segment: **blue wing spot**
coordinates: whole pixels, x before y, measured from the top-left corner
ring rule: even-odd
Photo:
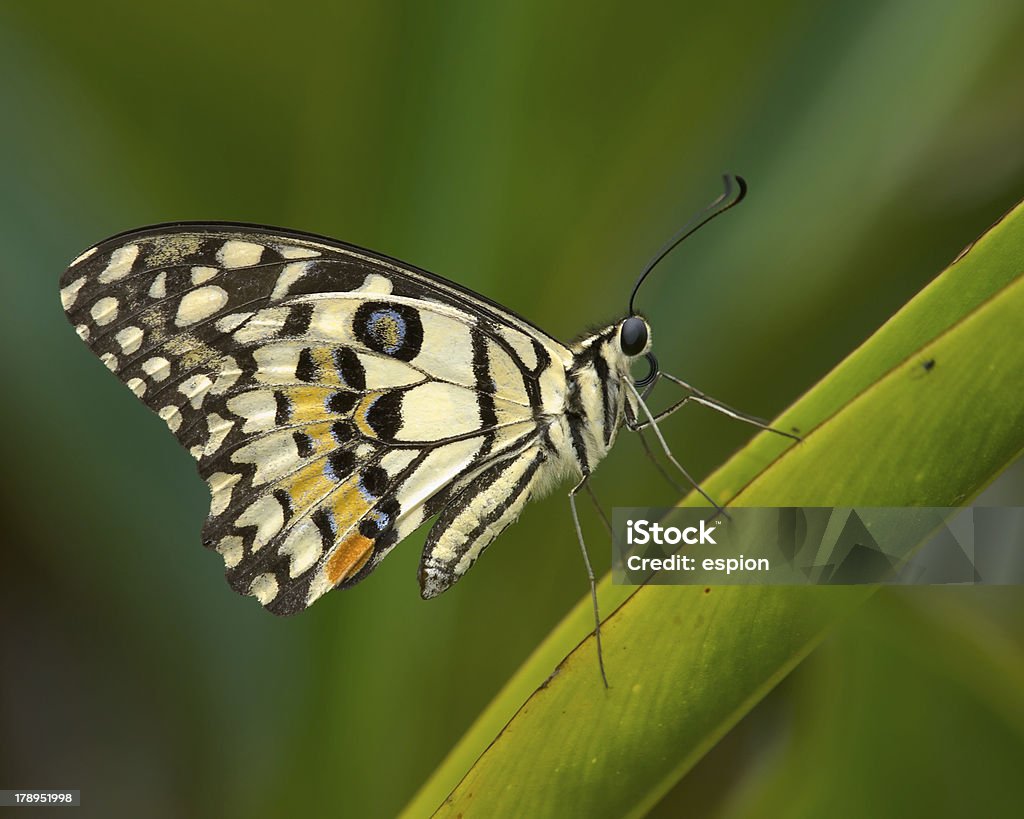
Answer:
[[[405,341],[406,329],[405,322],[399,314],[392,309],[373,311],[367,322],[367,334],[372,336],[379,340],[383,352],[389,355],[393,355],[401,349]]]
[[[379,302],[365,302],[357,310],[353,318],[353,335],[369,349],[403,361],[410,361],[419,353],[423,342],[423,327],[418,311],[406,304]]]
[[[367,513],[360,523],[359,530],[363,536],[372,539],[376,538],[392,529],[400,511],[397,501],[392,498],[380,502],[374,509]]]

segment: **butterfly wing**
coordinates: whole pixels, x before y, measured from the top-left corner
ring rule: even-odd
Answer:
[[[546,396],[562,395],[571,352],[534,326],[470,290],[386,257],[324,238],[270,228],[240,225],[178,224],[147,228],[111,238],[78,257],[61,278],[61,299],[70,321],[99,359],[161,418],[196,460],[212,494],[210,514],[203,528],[203,542],[223,555],[228,580],[238,592],[255,595],[271,612],[286,614],[301,610],[331,588],[349,586],[365,577],[394,546],[489,468],[518,456],[536,444]]]

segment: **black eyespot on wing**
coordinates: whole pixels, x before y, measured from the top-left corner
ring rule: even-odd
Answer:
[[[354,390],[361,391],[366,388],[365,371],[355,352],[347,347],[336,347],[333,352],[335,366],[346,386]]]
[[[345,391],[336,391],[327,398],[326,407],[327,411],[334,414],[344,415],[350,412],[355,405],[359,397],[358,393]]]
[[[336,534],[336,524],[333,514],[329,510],[322,508],[318,508],[312,515],[312,519],[317,528],[320,533],[322,546],[325,550],[330,549],[333,545]]]
[[[291,308],[281,328],[279,336],[284,337],[297,337],[303,335],[308,329],[312,318],[314,305],[310,302],[297,304]]]
[[[387,472],[382,468],[378,466],[369,466],[360,474],[360,489],[364,494],[374,498],[380,497],[387,489],[389,480]]]
[[[317,368],[311,352],[310,348],[305,348],[300,351],[297,363],[295,374],[298,380],[309,383],[315,381],[318,376]]]
[[[291,403],[288,396],[283,391],[275,391],[275,402],[276,406],[275,419],[275,423],[279,426],[286,424],[290,418],[291,410]]]
[[[356,429],[351,422],[347,421],[336,421],[331,428],[331,433],[333,438],[337,444],[342,445],[346,443],[352,439],[356,433]]]
[[[342,481],[352,473],[356,459],[354,453],[350,450],[337,450],[328,457],[327,466],[328,476],[337,482]]]
[[[620,329],[619,343],[623,353],[628,356],[636,356],[642,353],[648,342],[648,328],[646,323],[643,319],[636,316],[632,316],[623,322]]]
[[[403,361],[410,361],[419,354],[423,340],[423,328],[419,313],[408,304],[380,302],[365,302],[357,310],[353,319],[353,335],[369,349]]]
[[[293,434],[293,439],[296,445],[296,449],[299,456],[303,458],[309,457],[314,451],[313,439],[306,433],[296,430]]]
[[[394,390],[378,397],[367,410],[366,417],[366,423],[382,441],[393,441],[402,423],[401,407],[404,393]]]

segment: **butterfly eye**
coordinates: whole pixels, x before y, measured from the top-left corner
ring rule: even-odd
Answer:
[[[648,338],[648,330],[646,322],[641,318],[634,316],[627,319],[622,323],[620,331],[620,346],[624,354],[628,356],[636,356],[643,352],[647,344]]]

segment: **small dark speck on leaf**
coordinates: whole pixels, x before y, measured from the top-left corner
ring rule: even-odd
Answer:
[[[708,594],[711,592],[711,588],[707,588],[707,586],[704,590],[704,594]]]
[[[929,371],[933,369],[935,365],[935,359],[928,359],[927,361],[923,362],[922,366],[925,371]]]

